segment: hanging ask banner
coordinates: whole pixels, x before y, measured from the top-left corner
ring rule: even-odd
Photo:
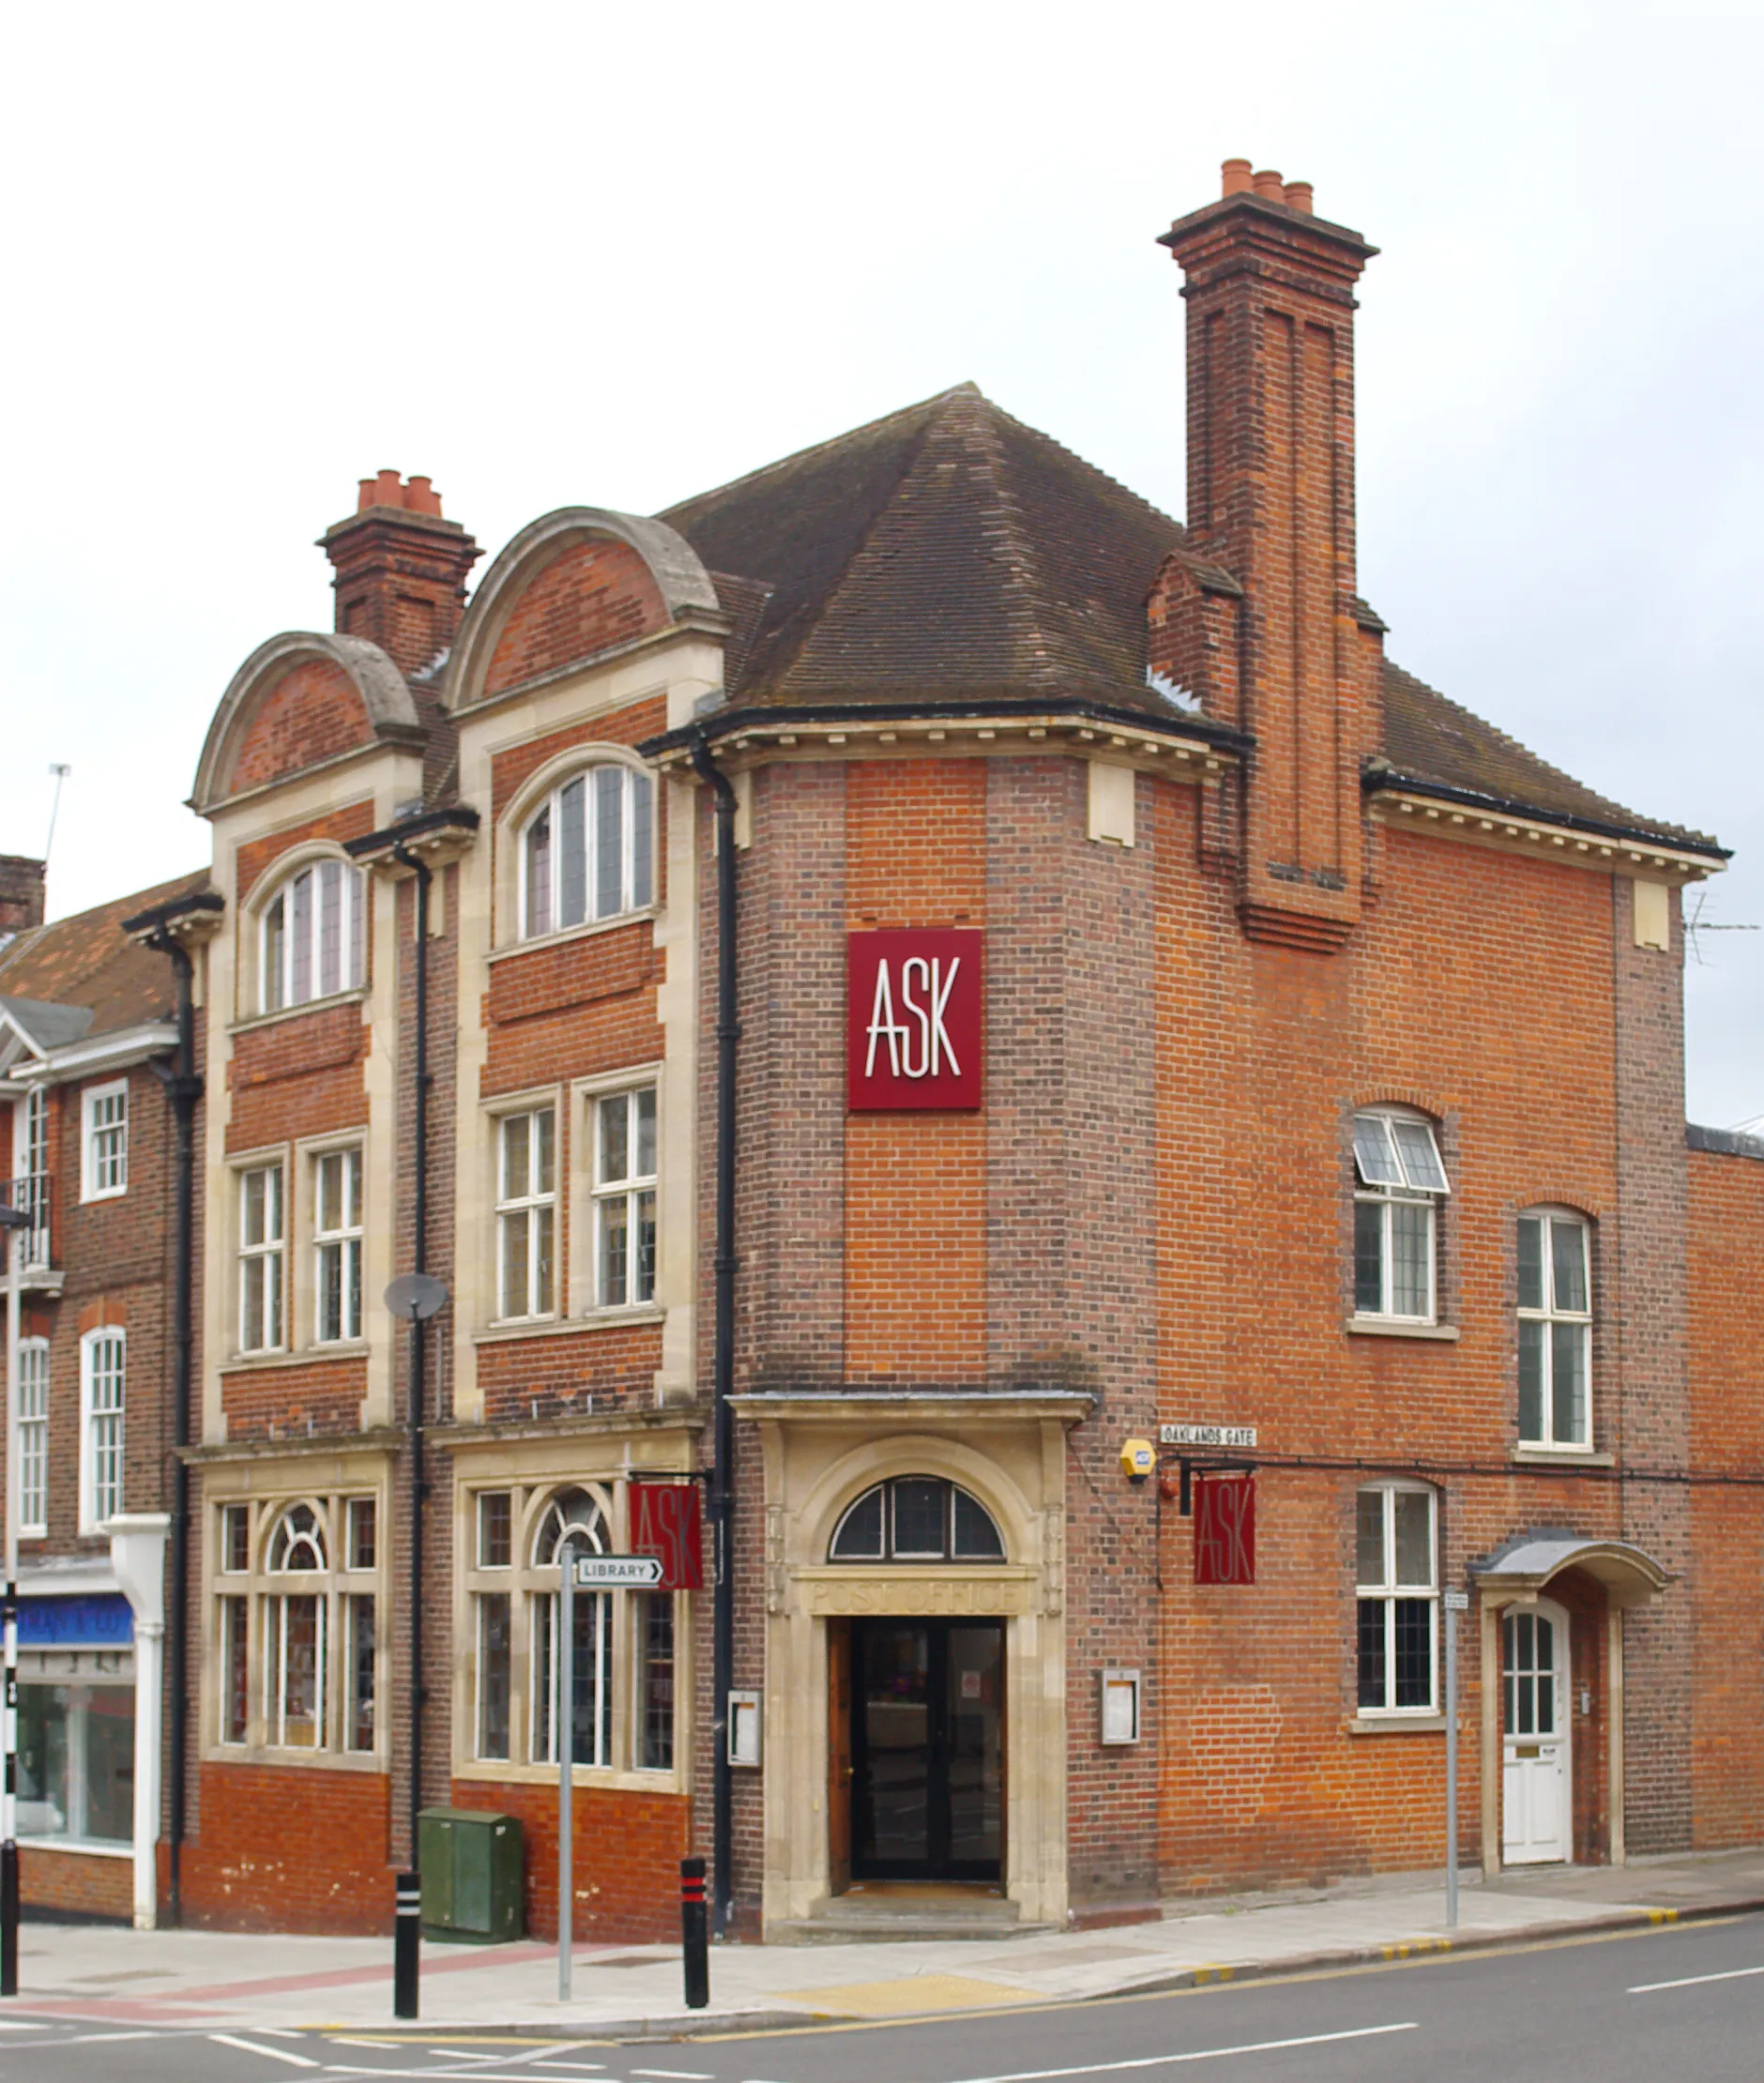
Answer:
[[[1249,1471],[1196,1470],[1194,1479],[1194,1582],[1197,1585],[1249,1585],[1255,1583],[1255,1477]]]
[[[658,1557],[663,1564],[660,1589],[665,1590],[696,1590],[703,1588],[703,1558],[699,1484],[695,1482],[634,1482],[631,1484],[631,1547],[633,1554]]]
[[[851,1110],[973,1110],[982,1103],[982,933],[975,929],[901,929],[857,932],[847,935],[848,1104]]]

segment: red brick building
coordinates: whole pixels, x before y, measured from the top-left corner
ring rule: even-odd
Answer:
[[[1314,213],[1309,189],[1228,162],[1224,194],[1164,236],[1187,281],[1190,511],[1187,530],[965,386],[649,519],[570,507],[523,529],[466,592],[479,551],[424,479],[382,473],[324,541],[336,571],[336,632],[276,636],[246,661],[218,708],[195,783],[226,922],[201,957],[207,1043],[200,1412],[191,1436],[194,1638],[183,1914],[210,1923],[384,1930],[419,1805],[502,1809],[525,1824],[530,1923],[555,1927],[557,1549],[644,1546],[656,1498],[713,1473],[720,1388],[730,1410],[727,1687],[708,1589],[582,1593],[574,1638],[578,1928],[635,1938],[671,1929],[675,1861],[727,1831],[734,1925],[775,1939],[864,1921],[898,1881],[949,1883],[939,1914],[975,1926],[1143,1915],[1170,1893],[1437,1864],[1443,1852],[1444,1596],[1462,1591],[1463,1854],[1488,1866],[1744,1842],[1758,1832],[1759,1334],[1742,1300],[1764,1232],[1764,1145],[1684,1129],[1679,890],[1724,863],[1716,843],[1611,804],[1391,662],[1354,571],[1353,310],[1368,245]],[[420,1268],[448,1298],[419,1331],[381,1305],[388,1282]]]
[[[156,906],[204,917],[209,904],[200,874],[45,926],[41,861],[0,860],[0,1175],[9,1205],[28,1217],[6,1261],[7,1285],[18,1280],[18,1349],[8,1357],[18,1464],[7,1502],[17,1514],[21,1644],[19,1711],[21,1891],[24,1906],[154,1922],[159,1910],[156,1846],[174,1819],[161,1796],[166,1547],[176,1494],[176,1105],[167,1082],[177,1074],[179,995],[172,966],[125,935],[123,921]]]

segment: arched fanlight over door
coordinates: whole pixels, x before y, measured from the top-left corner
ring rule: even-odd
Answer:
[[[864,1493],[845,1510],[829,1545],[829,1561],[1003,1561],[1006,1553],[1000,1531],[987,1509],[966,1490],[941,1478],[914,1475],[894,1477]]]

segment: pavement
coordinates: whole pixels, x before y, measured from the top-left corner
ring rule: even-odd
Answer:
[[[1111,1927],[973,1939],[859,1940],[820,1946],[722,1946],[711,1949],[709,2010],[685,2011],[678,1948],[581,1944],[573,1954],[571,2001],[558,2000],[556,1948],[534,1942],[480,1947],[423,1944],[420,2014],[424,2030],[512,2028],[582,2040],[662,2038],[835,2020],[944,2015],[1243,1980],[1301,1970],[1679,1922],[1764,1908],[1764,1847],[1742,1851],[1634,1862],[1625,1867],[1548,1868],[1463,1884],[1456,1929],[1448,1931],[1442,1874],[1384,1878],[1322,1889],[1174,1901],[1156,1921]],[[189,2030],[386,2029],[392,2019],[390,1940],[190,1931],[138,1932],[115,1926],[26,1923],[21,1935],[20,1992],[0,2013],[83,2021]]]

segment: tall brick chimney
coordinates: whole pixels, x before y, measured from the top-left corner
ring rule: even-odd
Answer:
[[[443,519],[440,497],[425,476],[403,482],[395,469],[360,480],[357,512],[329,528],[319,541],[335,568],[335,628],[339,632],[360,636],[378,644],[406,676],[420,670],[450,645],[463,613],[468,571],[481,552],[459,524]]]
[[[1315,217],[1311,187],[1228,160],[1220,200],[1179,220],[1161,238],[1186,272],[1189,544],[1161,578],[1152,604],[1152,664],[1194,690],[1209,711],[1253,733],[1257,741],[1245,785],[1240,862],[1242,920],[1251,936],[1324,950],[1343,944],[1361,912],[1361,764],[1376,747],[1380,627],[1356,596],[1352,290],[1373,249],[1356,233]]]
[[[45,907],[45,860],[28,857],[0,856],[0,938],[43,924]]]

